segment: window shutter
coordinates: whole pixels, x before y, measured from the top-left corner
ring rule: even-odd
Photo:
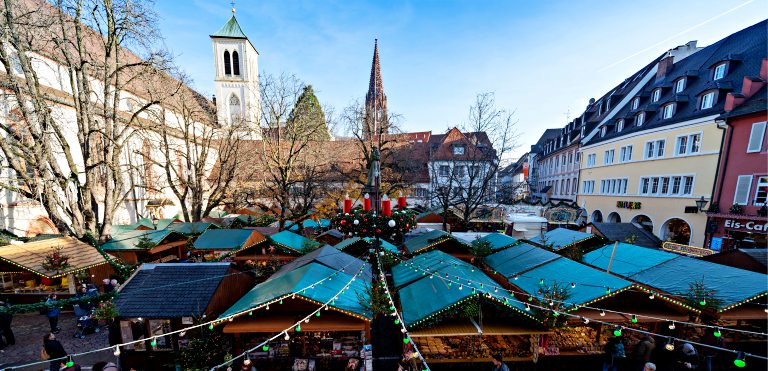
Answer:
[[[760,152],[762,148],[762,144],[765,132],[766,126],[766,122],[761,122],[759,123],[753,123],[751,130],[749,142],[747,152],[749,153],[756,152]]]
[[[736,189],[734,197],[734,204],[747,205],[752,181],[752,175],[740,175],[737,180]]]

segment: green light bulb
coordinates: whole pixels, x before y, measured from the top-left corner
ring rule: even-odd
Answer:
[[[152,340],[150,343],[151,346],[154,347],[158,344],[157,343],[156,340]]]
[[[211,324],[208,326],[209,330],[213,330],[214,326],[215,325]]]
[[[740,359],[735,359],[734,362],[733,362],[736,367],[742,368],[746,366],[746,362],[744,360]]]
[[[706,305],[706,300],[703,299],[698,303],[702,306]]]
[[[317,314],[314,314],[318,317],[322,315],[321,314],[318,310],[318,312],[315,313]]]
[[[295,329],[296,332],[300,332],[301,330],[301,326],[299,325],[297,325]]]
[[[264,345],[263,347],[262,345],[262,349],[263,351],[267,351],[269,350],[269,346],[268,345]]]
[[[408,344],[409,343],[409,339],[408,338],[404,338],[403,341],[404,344]]]
[[[73,367],[74,363],[73,361],[69,361],[65,363],[66,367]],[[742,367],[744,366],[739,366]]]
[[[713,332],[714,337],[721,337],[721,333],[719,329],[718,329],[716,330],[715,330],[714,334]]]
[[[394,324],[399,324],[400,323],[399,319],[395,319]]]

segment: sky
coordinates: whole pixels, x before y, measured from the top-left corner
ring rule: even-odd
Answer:
[[[240,0],[235,3],[237,21],[259,53],[259,69],[262,74],[293,74],[312,87],[321,103],[332,106],[338,112],[353,102],[364,100],[368,85],[374,41],[378,37],[384,89],[390,113],[401,115],[400,126],[403,131],[428,131],[439,134],[465,121],[471,104],[478,93],[493,92],[498,108],[514,111],[519,144],[511,157],[516,157],[528,151],[546,128],[561,127],[582,113],[590,98],[601,96],[665,51],[693,40],[704,46],[763,20],[768,12],[768,1],[757,0],[681,1],[582,1],[380,0]],[[209,97],[213,94],[213,54],[210,36],[232,17],[230,0],[156,0],[161,36],[180,67],[194,79],[194,88]]]

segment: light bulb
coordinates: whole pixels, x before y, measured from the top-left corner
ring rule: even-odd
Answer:
[[[184,337],[186,333],[186,331],[181,331],[183,332],[180,332],[179,336],[182,337]]]
[[[574,288],[576,287],[576,283],[571,283],[571,287]]]
[[[721,337],[721,333],[719,328],[716,328],[713,334],[714,337],[719,337],[717,338]]]
[[[602,317],[604,317],[606,315],[604,310],[601,310],[600,315]]]
[[[668,327],[670,330],[674,330],[676,327],[674,322],[672,321],[671,320],[668,326]]]
[[[584,319],[584,323],[587,324],[589,324],[590,320],[590,319],[585,317]]]
[[[668,340],[667,344],[665,344],[665,349],[668,351],[674,351],[674,339],[670,337]]]
[[[531,309],[531,308],[527,303],[526,305],[525,311],[526,309],[526,311],[530,311]]]
[[[266,307],[266,310],[269,310],[270,308],[270,307],[268,304]]]
[[[637,316],[633,314],[631,320],[632,323],[637,323],[638,321]]]
[[[739,368],[742,368],[746,366],[745,357],[746,359],[746,354],[743,352],[738,352],[736,358],[733,362],[734,365]]]
[[[654,298],[655,300],[655,296],[652,292],[649,296],[649,299],[653,300]]]
[[[113,354],[116,356],[119,356],[121,354],[120,347],[118,346],[117,347],[116,345],[115,350]]]
[[[284,337],[284,341],[285,339],[286,341],[290,339],[290,337],[288,333],[286,332]]]

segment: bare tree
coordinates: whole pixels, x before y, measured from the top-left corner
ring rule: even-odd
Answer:
[[[114,213],[130,191],[124,175],[129,166],[123,159],[125,146],[133,135],[146,126],[145,113],[162,102],[162,97],[146,98],[149,89],[168,77],[164,72],[168,65],[167,54],[157,47],[155,15],[148,2],[141,1],[79,0],[58,0],[51,4],[41,1],[24,2],[4,0],[0,28],[0,61],[6,72],[0,83],[9,98],[6,103],[17,119],[8,121],[1,127],[8,140],[0,141],[0,148],[16,178],[0,185],[29,199],[39,199],[49,216],[60,229],[80,237],[88,233],[109,237]],[[130,109],[123,107],[129,98],[136,105]],[[55,82],[41,70],[53,73]]]
[[[516,139],[514,112],[496,108],[493,93],[482,93],[477,95],[474,103],[470,108],[467,121],[457,130],[453,130],[448,133],[450,144],[439,147],[430,153],[433,181],[433,200],[445,210],[452,208],[466,226],[479,206],[496,202],[497,186],[497,176],[505,156],[514,148]]]
[[[318,119],[318,115],[313,114],[304,107],[299,110],[294,110],[304,89],[305,85],[294,76],[286,75],[275,76],[267,75],[260,78],[260,86],[262,113],[261,118],[261,127],[263,134],[259,156],[262,179],[263,196],[272,200],[278,209],[278,220],[281,231],[285,226],[286,220],[290,217],[305,218],[308,214],[308,206],[316,200],[318,188],[316,179],[320,177],[318,173],[322,167],[322,155],[315,152],[322,150],[313,139],[328,131],[324,121]],[[294,209],[295,201],[300,201],[298,209]],[[298,211],[294,217],[292,210]]]
[[[246,156],[237,156],[245,136],[249,134],[243,121],[238,119],[224,126],[217,126],[215,108],[203,97],[191,89],[183,88],[178,90],[168,101],[157,120],[160,124],[154,128],[154,132],[160,135],[160,148],[162,155],[157,159],[148,159],[163,170],[164,182],[179,201],[185,221],[199,221],[217,207],[223,204],[238,170],[243,171],[241,164],[248,160]]]

